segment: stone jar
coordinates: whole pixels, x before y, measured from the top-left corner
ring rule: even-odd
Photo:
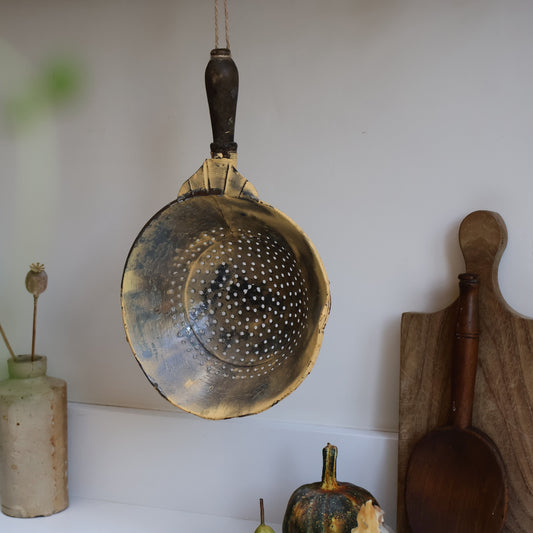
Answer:
[[[46,375],[47,361],[46,356],[34,356],[33,362],[30,355],[24,355],[8,360],[9,379],[0,382],[0,498],[2,512],[8,516],[26,518],[50,515],[64,510],[68,505],[67,472],[67,403],[66,382]]]

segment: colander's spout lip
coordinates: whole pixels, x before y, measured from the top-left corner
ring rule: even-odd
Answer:
[[[181,187],[178,194],[178,201],[183,201],[195,196],[217,195],[221,195],[255,201],[259,201],[257,190],[247,179],[238,172],[235,166],[236,154],[234,159],[220,157],[216,158],[206,159],[203,164],[194,175],[185,182]]]

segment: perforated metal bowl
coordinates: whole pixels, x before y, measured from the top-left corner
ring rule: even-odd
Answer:
[[[133,352],[146,375],[156,389],[174,405],[204,418],[217,419],[248,415],[262,411],[275,404],[295,389],[309,373],[317,357],[330,307],[329,283],[322,263],[311,241],[293,221],[276,209],[260,201],[254,188],[235,168],[236,156],[232,150],[227,153],[216,153],[182,186],[177,200],[164,207],[147,223],[135,241],[127,259],[122,282],[122,308],[127,337]]]

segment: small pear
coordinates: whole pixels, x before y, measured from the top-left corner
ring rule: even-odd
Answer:
[[[260,498],[260,525],[255,529],[255,533],[275,533],[273,529],[269,526],[264,524],[264,507],[263,500],[264,499]]]

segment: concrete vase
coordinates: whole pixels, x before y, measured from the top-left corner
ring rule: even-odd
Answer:
[[[30,355],[23,355],[8,361],[9,379],[0,382],[0,493],[1,509],[4,514],[14,517],[26,518],[50,515],[64,510],[68,505],[67,470],[67,405],[66,382],[46,375],[46,356],[35,356],[33,362]]]

